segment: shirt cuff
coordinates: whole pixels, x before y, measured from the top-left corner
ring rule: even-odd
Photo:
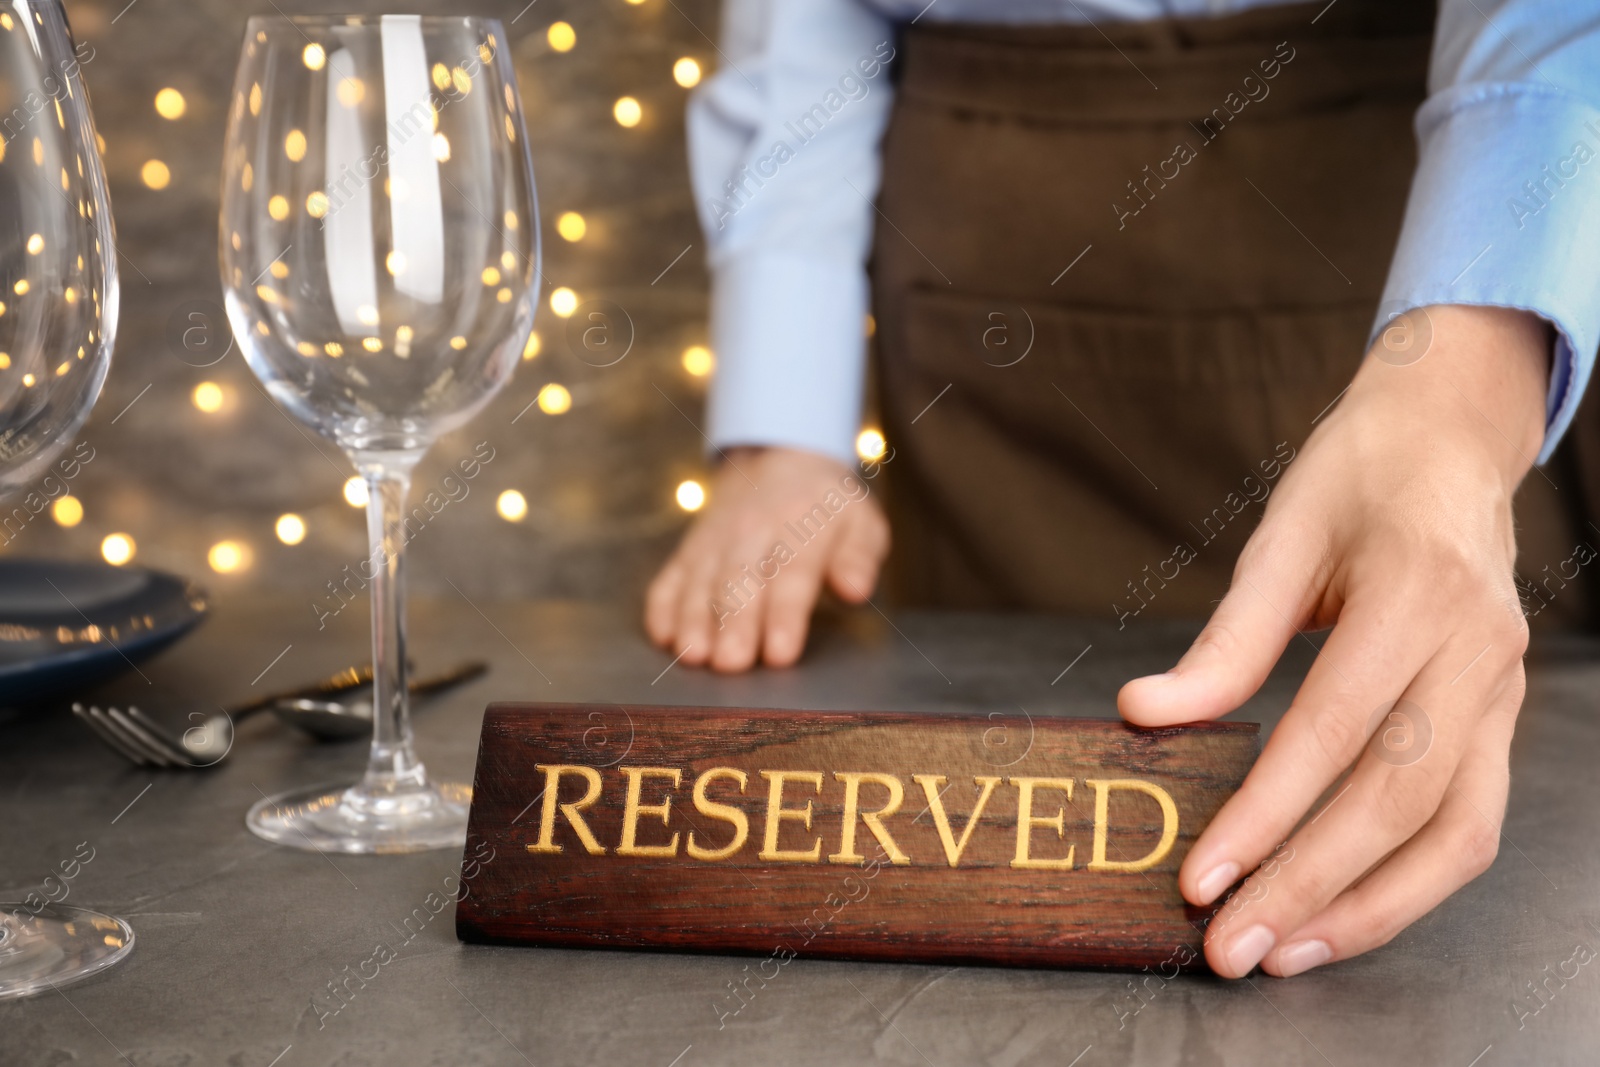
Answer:
[[[1535,85],[1479,83],[1435,93],[1418,112],[1419,161],[1399,242],[1369,343],[1394,315],[1423,306],[1450,304],[1499,306],[1531,311],[1551,322],[1557,331],[1547,403],[1546,437],[1537,462],[1546,461],[1571,421],[1593,367],[1600,338],[1600,111],[1564,92]]]
[[[863,268],[856,262],[761,252],[733,256],[716,266],[713,273],[711,331],[716,367],[709,395],[707,435],[715,448],[756,445],[794,448],[819,453],[853,466],[864,383],[865,329],[869,285]]]

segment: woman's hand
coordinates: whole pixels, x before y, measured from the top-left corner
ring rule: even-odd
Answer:
[[[1513,581],[1512,495],[1543,440],[1549,329],[1532,314],[1502,309],[1441,306],[1411,313],[1377,342],[1338,407],[1325,416],[1282,481],[1237,564],[1230,590],[1195,643],[1170,673],[1130,681],[1119,694],[1119,710],[1133,724],[1157,726],[1221,717],[1255,694],[1284,649],[1303,630],[1334,626],[1291,705],[1244,784],[1199,838],[1180,871],[1180,890],[1195,905],[1212,903],[1244,874],[1255,872],[1209,926],[1206,953],[1214,971],[1239,978],[1258,965],[1283,978],[1379,947],[1488,867],[1496,855],[1508,786],[1508,749],[1523,694],[1527,629]]]
[[[874,587],[890,542],[888,523],[864,481],[848,468],[823,456],[795,449],[734,449],[714,481],[706,507],[648,589],[645,613],[646,630],[654,641],[678,652],[686,665],[708,664],[719,671],[745,671],[760,657],[770,666],[788,666],[797,660],[803,648],[811,613],[824,579],[838,596],[852,603],[865,601]]]

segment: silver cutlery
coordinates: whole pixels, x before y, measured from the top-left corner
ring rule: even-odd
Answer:
[[[288,723],[321,740],[341,740],[372,736],[373,708],[369,689],[365,696],[343,701],[323,696],[300,696],[276,700],[270,708],[281,721]],[[487,663],[475,661],[461,664],[446,673],[411,682],[408,687],[413,696],[426,694],[466,682],[488,671]]]
[[[343,703],[330,699],[370,685],[371,667],[348,668],[316,684],[257,699],[213,714],[190,713],[191,726],[181,731],[157,721],[133,705],[127,708],[72,705],[73,713],[113,750],[138,765],[198,769],[219,764],[231,750],[238,722],[263,710],[289,709],[278,717],[322,739],[354,735],[350,729],[371,731],[371,700]],[[414,679],[408,687],[414,693],[432,693],[476,678],[487,670],[487,664],[474,661],[459,665],[439,675]],[[308,702],[305,707],[294,707],[297,701]],[[362,725],[361,708],[367,713]]]

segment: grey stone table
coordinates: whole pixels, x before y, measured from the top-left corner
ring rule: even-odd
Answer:
[[[85,841],[96,851],[71,886],[69,902],[113,912],[133,924],[138,946],[123,965],[74,987],[0,1005],[0,1065],[30,1067],[64,1063],[254,1067],[504,1064],[693,1067],[704,1064],[1109,1065],[1547,1065],[1600,1063],[1600,961],[1554,978],[1568,959],[1592,957],[1600,941],[1598,647],[1570,640],[1537,661],[1513,756],[1514,781],[1501,855],[1492,870],[1380,951],[1291,980],[1188,977],[1136,987],[1130,974],[794,961],[740,1010],[728,992],[748,961],[731,957],[465,946],[454,939],[449,907],[426,925],[403,920],[452,885],[460,856],[325,857],[266,844],[245,831],[243,813],[265,791],[354,776],[364,761],[360,744],[316,744],[261,718],[244,725],[233,759],[210,773],[153,772],[123,764],[58,708],[0,715],[0,899],[20,899]],[[899,709],[955,708],[1110,716],[1117,685],[1132,674],[1164,668],[1185,644],[1185,628],[1144,625],[1126,630],[1050,618],[856,613],[828,618],[802,667],[724,679],[682,668],[644,643],[631,610],[568,604],[475,604],[461,600],[413,605],[413,651],[424,668],[479,654],[494,663],[492,674],[418,712],[419,746],[436,775],[469,781],[483,704],[505,698]],[[305,603],[224,603],[196,636],[99,694],[173,716],[321,674],[362,659],[366,623],[352,608],[320,630]],[[1314,650],[1301,641],[1244,715],[1270,724],[1287,703]],[[380,941],[400,954],[335,1014],[326,986],[366,959]]]

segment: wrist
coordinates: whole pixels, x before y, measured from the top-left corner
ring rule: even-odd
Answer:
[[[817,451],[780,445],[738,445],[719,450],[723,462],[721,466],[724,470],[730,464],[762,463],[773,462],[830,470],[847,471],[851,469],[829,454]]]
[[[1429,444],[1472,449],[1494,468],[1512,488],[1531,468],[1544,440],[1552,338],[1551,326],[1536,314],[1515,309],[1461,305],[1442,305],[1413,310],[1395,319],[1379,334],[1351,385],[1349,399],[1388,407],[1409,431]]]

